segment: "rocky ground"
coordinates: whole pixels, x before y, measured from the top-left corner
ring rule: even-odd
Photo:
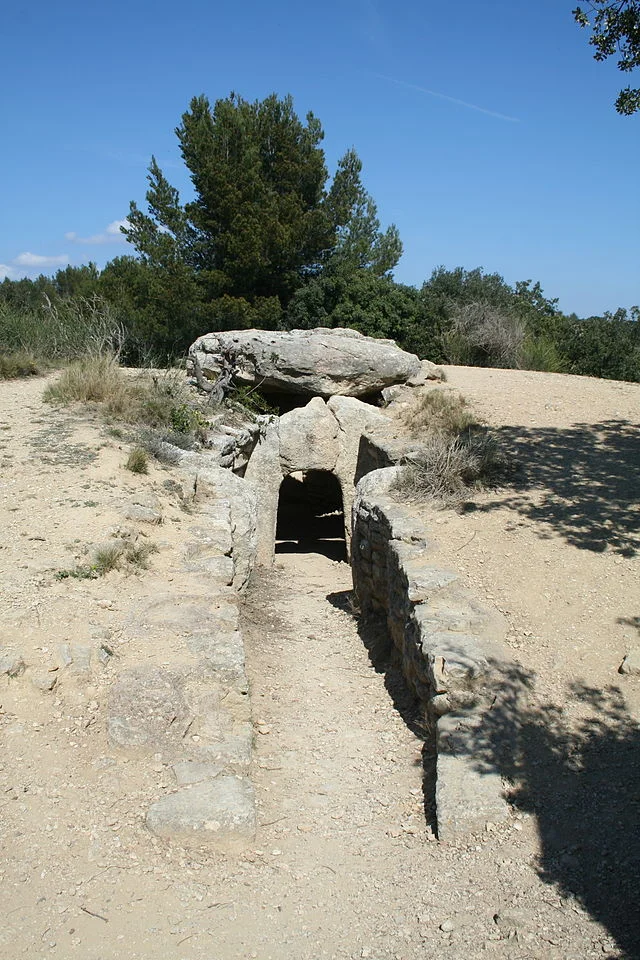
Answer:
[[[165,958],[359,958],[409,960],[442,955],[462,960],[491,956],[516,960],[640,956],[637,921],[640,677],[617,674],[621,659],[638,645],[638,387],[584,379],[457,368],[447,372],[527,466],[508,488],[481,496],[476,510],[461,515],[424,510],[424,521],[445,562],[464,573],[480,597],[506,613],[513,656],[531,676],[531,703],[525,721],[523,759],[501,767],[515,807],[509,822],[462,841],[443,843],[433,838],[422,770],[429,764],[430,740],[394,668],[380,655],[377,638],[360,632],[351,601],[349,567],[317,554],[278,553],[275,568],[257,574],[242,610],[255,732],[254,780],[258,815],[257,840],[240,853],[210,853],[152,836],[144,820],[151,803],[176,785],[166,743],[153,753],[119,749],[107,738],[109,692],[123,671],[139,665],[183,662],[148,614],[159,597],[194,595],[194,574],[184,569],[184,547],[199,523],[181,504],[177,471],[155,465],[141,478],[122,469],[129,448],[90,415],[55,411],[41,402],[42,380],[0,385],[1,646],[29,669],[0,683],[2,900],[0,957]],[[148,571],[132,567],[95,580],[57,579],[124,524],[136,539],[157,544]],[[153,523],[132,505],[160,514],[163,523]],[[211,604],[223,588],[216,584],[204,599]]]

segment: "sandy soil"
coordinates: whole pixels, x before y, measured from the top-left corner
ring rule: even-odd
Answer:
[[[46,673],[53,669],[59,643],[107,640],[117,654],[102,670],[44,693],[26,677],[0,686],[0,830],[2,890],[0,957],[165,958],[259,958],[409,960],[442,955],[461,960],[492,956],[517,960],[638,957],[639,678],[616,673],[623,655],[638,642],[638,387],[529,373],[449,369],[449,376],[501,432],[526,467],[510,487],[481,497],[476,510],[460,515],[426,510],[423,517],[442,560],[465,573],[476,593],[506,613],[512,654],[532,678],[531,709],[526,718],[524,762],[502,769],[515,805],[511,822],[463,842],[438,843],[428,825],[421,782],[429,751],[419,717],[373,635],[360,634],[350,603],[350,568],[316,554],[279,553],[275,569],[257,576],[246,601],[244,616],[256,735],[255,777],[260,822],[256,846],[236,858],[184,850],[151,837],[142,822],[147,805],[171,779],[160,758],[151,771],[112,750],[106,738],[104,702],[117,668],[145,653],[128,639],[127,626],[142,602],[165,589],[191,518],[179,510],[172,472],[155,466],[148,477],[134,477],[122,470],[127,448],[93,419],[54,411],[41,403],[42,381],[0,385],[1,464],[0,641]],[[85,546],[102,542],[119,523],[123,499],[152,496],[166,517],[161,529],[144,531],[161,547],[148,572],[110,574],[99,581],[56,580],[54,573],[82,560]]]

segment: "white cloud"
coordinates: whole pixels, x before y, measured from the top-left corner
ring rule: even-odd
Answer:
[[[18,273],[12,266],[4,264],[0,264],[0,281],[6,278],[11,279],[15,279]]]
[[[129,222],[125,219],[113,221],[100,233],[85,237],[81,237],[75,232],[69,232],[65,233],[65,239],[74,243],[85,245],[99,245],[111,243],[124,242],[126,239],[120,231],[120,227],[125,226]]]
[[[12,263],[20,267],[33,268],[59,266],[63,266],[69,264],[69,258],[66,254],[50,256],[37,255],[30,252],[25,252],[20,254],[12,260]]]

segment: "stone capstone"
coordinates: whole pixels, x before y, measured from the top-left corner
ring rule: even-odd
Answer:
[[[221,373],[224,362],[232,362],[235,368],[234,378],[237,383],[258,387],[262,390],[308,396],[329,397],[336,394],[356,397],[374,394],[393,384],[402,383],[422,373],[422,366],[417,357],[400,349],[393,341],[370,338],[349,329],[316,328],[312,330],[298,330],[278,332],[256,330],[217,332],[200,337],[192,346],[189,355],[191,369],[195,370],[195,360],[206,378],[215,380]]]

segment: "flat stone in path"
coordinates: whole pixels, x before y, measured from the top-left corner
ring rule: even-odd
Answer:
[[[231,849],[243,845],[255,837],[256,823],[253,787],[247,780],[232,776],[219,776],[212,780],[206,780],[183,788],[157,801],[148,811],[146,821],[150,830],[160,836],[174,838],[184,843],[212,844],[219,848]]]

